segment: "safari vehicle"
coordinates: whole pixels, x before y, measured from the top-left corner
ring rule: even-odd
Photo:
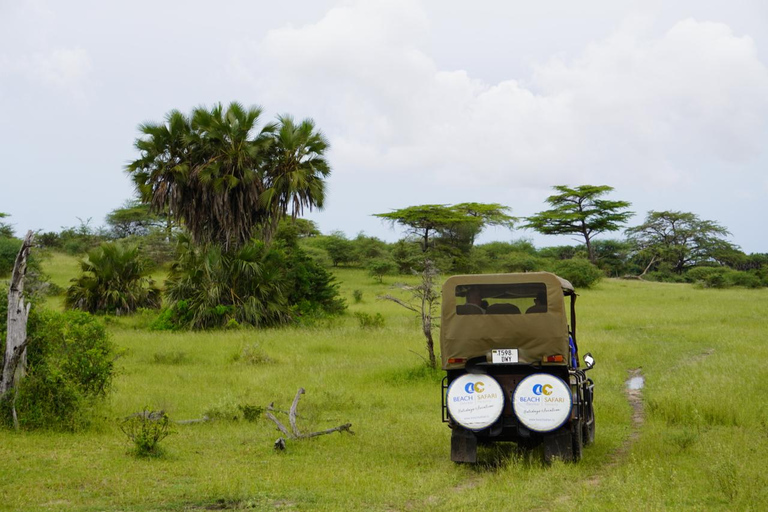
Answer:
[[[579,461],[583,446],[595,442],[595,421],[593,409],[594,383],[584,374],[595,365],[591,354],[584,355],[584,366],[579,364],[575,312],[576,294],[571,283],[551,273],[537,272],[454,276],[447,279],[442,288],[442,320],[440,338],[442,365],[447,374],[443,381],[443,419],[451,429],[451,459],[456,462],[476,463],[478,445],[508,440],[528,449],[543,445],[543,458],[549,462],[555,457],[569,461]],[[570,315],[566,309],[566,297],[570,297]]]

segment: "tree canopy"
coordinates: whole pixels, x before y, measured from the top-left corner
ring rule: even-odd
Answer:
[[[209,109],[198,106],[188,117],[176,109],[168,113],[164,123],[147,123],[140,126],[141,136],[134,142],[141,156],[126,167],[133,180],[142,201],[151,204],[155,212],[167,211],[176,221],[183,221],[195,243],[221,245],[224,250],[237,249],[257,233],[267,241],[272,238],[280,219],[289,211],[294,217],[306,208],[323,207],[326,179],[331,169],[324,157],[328,144],[309,118],[296,124],[290,116],[280,116],[277,122],[259,126],[262,110],[258,107],[245,108],[234,101],[225,110],[220,103]]]
[[[423,253],[427,251],[432,246],[435,236],[456,240],[463,239],[468,240],[470,247],[474,242],[476,236],[487,226],[495,225],[512,228],[516,219],[509,215],[510,208],[496,203],[487,204],[483,203],[463,203],[455,205],[444,205],[436,204],[414,206],[374,215],[390,222],[393,226],[397,224],[406,228],[406,233],[419,239]]]
[[[584,240],[590,261],[596,262],[596,255],[591,242],[598,233],[617,231],[635,213],[627,210],[631,203],[624,201],[605,200],[600,198],[614,190],[612,186],[602,186],[584,185],[573,188],[562,185],[552,187],[560,193],[548,197],[546,200],[553,208],[538,213],[526,219],[527,223],[523,227],[533,229],[543,234],[564,235],[580,235]]]
[[[650,211],[643,224],[625,230],[630,242],[634,244],[637,250],[651,259],[668,263],[676,273],[681,273],[688,268],[709,261],[715,261],[720,254],[736,249],[733,245],[723,238],[731,234],[727,229],[714,221],[702,220],[694,213],[675,211]]]

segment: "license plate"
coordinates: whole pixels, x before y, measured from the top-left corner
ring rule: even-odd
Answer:
[[[492,363],[495,364],[514,363],[518,363],[518,349],[492,349]]]

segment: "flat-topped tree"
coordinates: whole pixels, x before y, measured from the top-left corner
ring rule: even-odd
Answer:
[[[526,219],[527,223],[523,227],[533,229],[543,234],[562,235],[579,235],[583,238],[591,262],[596,263],[596,255],[591,243],[592,239],[600,233],[619,230],[635,213],[627,210],[631,203],[624,201],[605,200],[600,198],[614,190],[612,186],[602,186],[584,185],[573,188],[562,185],[552,187],[560,193],[550,196],[546,200],[553,208],[540,212]]]
[[[413,206],[386,213],[373,215],[406,228],[406,233],[419,239],[422,252],[427,252],[432,245],[435,237],[443,238],[457,243],[462,240],[468,241],[469,246],[473,245],[475,238],[486,226],[497,225],[512,228],[516,219],[508,214],[510,208],[494,203],[490,204],[480,203],[463,203],[456,205],[423,205]]]
[[[676,211],[649,211],[643,224],[626,230],[628,239],[639,253],[652,262],[648,265],[661,261],[670,264],[675,272],[681,273],[688,268],[703,263],[716,261],[718,256],[725,251],[732,251],[739,249],[724,238],[731,234],[725,227],[714,221],[703,220],[693,213]]]

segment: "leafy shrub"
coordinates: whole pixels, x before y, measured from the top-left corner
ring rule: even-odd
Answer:
[[[364,312],[355,312],[354,315],[358,320],[360,327],[365,329],[376,328],[380,328],[384,326],[385,320],[381,313],[376,313],[374,316]]]
[[[284,324],[300,316],[309,315],[336,314],[344,310],[345,304],[339,296],[336,280],[327,270],[296,246],[285,248],[280,241],[268,247],[260,241],[254,240],[235,251],[227,253],[215,246],[197,248],[188,237],[181,237],[176,258],[165,286],[169,305],[153,326],[157,329],[192,328],[211,328],[233,326],[232,319],[240,325],[269,326]]]
[[[241,362],[245,364],[254,365],[271,362],[271,360],[265,352],[261,348],[258,343],[254,342],[243,347],[239,352],[235,353],[232,357],[232,362]]]
[[[250,404],[237,404],[231,400],[223,400],[214,406],[210,407],[204,412],[204,416],[211,420],[234,421],[238,421],[243,420],[251,422],[257,422],[265,411],[264,407]]]
[[[8,276],[12,272],[16,257],[22,244],[21,240],[13,238],[0,237],[0,276]]]
[[[512,252],[505,257],[503,261],[502,266],[505,272],[532,272],[542,270],[545,266],[544,262],[539,258],[527,252]]]
[[[97,401],[106,397],[111,385],[114,373],[115,351],[103,323],[86,313],[78,312],[58,313],[44,310],[30,315],[28,335],[31,339],[27,349],[28,373],[19,386],[16,406],[20,426],[27,429],[46,428],[75,430],[88,424],[89,418],[87,412]],[[10,421],[9,417],[4,414],[4,421]]]
[[[596,267],[586,259],[573,259],[569,260],[564,260],[556,262],[554,266],[554,272],[561,277],[569,281],[577,288],[589,288],[598,282],[603,277],[603,273]]]
[[[355,303],[361,303],[363,298],[363,291],[356,288],[353,292],[353,298]]]
[[[375,259],[370,261],[367,265],[369,275],[373,277],[380,283],[383,281],[383,276],[393,273],[396,267],[395,263],[393,261],[385,259]]]
[[[244,420],[251,422],[257,422],[261,417],[264,412],[264,407],[251,405],[247,404],[239,404],[238,408],[242,414]]]
[[[685,276],[685,280],[706,288],[726,288],[736,286],[740,286],[748,288],[758,288],[764,285],[756,273],[738,271],[725,267],[694,267],[686,272]]]
[[[108,242],[91,251],[81,262],[82,274],[73,280],[66,294],[65,303],[68,308],[77,309],[94,313],[110,313],[118,315],[130,313],[142,307],[155,308],[160,307],[160,292],[148,275],[148,270],[139,257],[138,247],[115,242]]]
[[[120,429],[135,446],[135,455],[142,457],[160,455],[158,443],[175,432],[170,427],[170,418],[162,411],[150,411],[145,408],[142,412],[134,414],[122,420],[119,425]]]

